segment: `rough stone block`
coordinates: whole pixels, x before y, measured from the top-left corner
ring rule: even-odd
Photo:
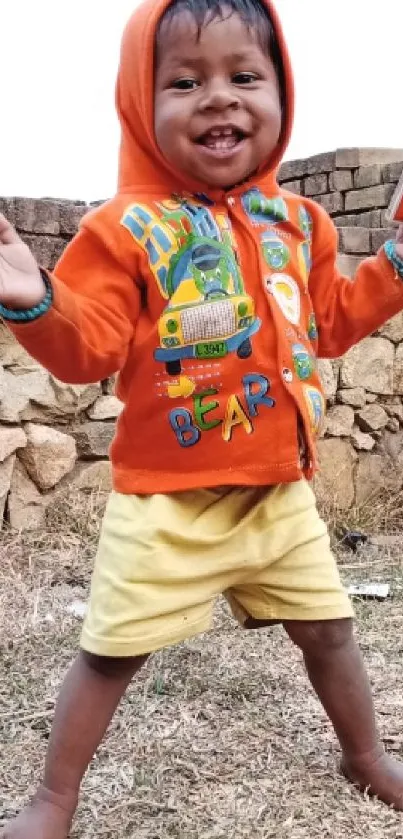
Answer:
[[[337,388],[337,378],[331,361],[327,359],[318,359],[317,364],[317,371],[320,378],[326,399],[331,401],[335,399]]]
[[[382,209],[381,212],[380,210],[381,214],[380,224],[375,226],[377,227],[381,227],[381,228],[393,226],[394,224],[394,228],[395,232],[397,228],[397,223],[391,222],[389,218],[388,209]]]
[[[330,173],[329,178],[329,185],[331,191],[340,192],[345,192],[353,188],[353,175],[352,170],[336,170]]]
[[[360,505],[366,503],[384,487],[384,474],[385,464],[381,455],[366,453],[362,453],[359,457],[356,472],[356,503]]]
[[[387,339],[380,337],[368,337],[355,346],[344,356],[341,367],[341,383],[344,388],[362,387],[375,394],[387,395],[394,393],[394,347]],[[402,388],[403,386],[403,374],[402,376]]]
[[[13,454],[0,464],[0,531],[2,528],[3,520],[6,502],[10,487],[16,458],[14,454]]]
[[[94,403],[87,412],[88,417],[92,420],[97,421],[116,419],[121,413],[123,406],[122,402],[113,395],[102,395]]]
[[[380,229],[373,228],[370,233],[371,245],[371,253],[375,255],[378,251],[384,244],[387,240],[395,238],[395,230],[392,228],[378,228]]]
[[[19,458],[24,465],[29,476],[41,490],[52,489],[66,475],[73,469],[77,456],[75,440],[70,435],[62,433],[50,427],[28,423],[25,427],[27,438],[27,445],[19,454]]]
[[[45,521],[46,511],[46,499],[38,490],[34,483],[29,477],[22,463],[17,459],[12,475],[8,505],[9,522],[12,528],[19,530],[34,530],[43,526]]]
[[[345,197],[345,207],[346,211],[387,207],[389,203],[394,190],[393,185],[389,184],[380,185],[352,191],[347,193]]]
[[[108,422],[87,422],[71,430],[76,440],[79,454],[83,459],[104,458],[108,456],[110,445],[114,436],[115,428],[114,423]]]
[[[4,373],[4,386],[2,396],[0,400],[0,421],[8,423],[18,423],[22,417],[23,410],[28,407],[30,399],[36,400],[51,398],[52,392],[49,383],[49,377],[46,371],[41,368],[37,368],[31,372],[15,375],[7,370]]]
[[[346,253],[359,254],[369,254],[371,247],[371,240],[369,228],[359,227],[344,227],[339,230],[339,245],[341,250]]]
[[[3,462],[18,449],[25,447],[27,442],[27,438],[26,435],[21,427],[8,427],[0,426],[0,462]]]
[[[395,344],[399,344],[403,339],[403,312],[399,312],[399,314],[389,320],[381,327],[379,331],[381,335],[385,338],[387,338]]]
[[[354,422],[354,412],[353,408],[347,405],[339,405],[332,407],[328,410],[326,418],[326,434],[335,437],[347,437],[351,434]]]
[[[399,421],[399,423],[403,424],[403,405],[399,402],[394,403],[386,404],[383,406],[390,417],[395,418]]]
[[[341,273],[346,276],[352,278],[363,258],[360,257],[339,253],[337,257],[337,265]]]
[[[344,209],[344,196],[340,193],[335,192],[314,196],[314,200],[322,206],[330,215],[334,215],[343,211]]]
[[[81,465],[77,475],[72,484],[79,489],[89,492],[93,491],[108,492],[112,491],[112,474],[110,461],[100,460],[87,465]]]
[[[360,166],[354,173],[354,188],[357,189],[365,188],[377,185],[382,183],[382,166],[379,164],[374,164],[371,166]]]
[[[285,161],[281,166],[279,172],[279,178],[280,182],[291,180],[303,177],[307,175],[312,175],[331,172],[335,166],[335,152],[323,153],[307,158],[290,161]]]
[[[357,388],[343,389],[340,390],[337,395],[340,402],[344,404],[350,405],[355,408],[361,408],[365,406],[366,402],[366,396],[364,388],[356,387]]]
[[[6,368],[16,366],[26,369],[38,368],[38,364],[25,350],[16,340],[11,332],[4,324],[0,323],[0,360],[2,365]]]
[[[333,171],[335,167],[335,152],[325,152],[309,157],[306,162],[307,164],[307,175],[314,175],[322,173],[328,173]]]
[[[393,183],[397,183],[402,173],[403,169],[403,159],[397,162],[388,164],[382,167],[382,172],[383,182],[386,183],[392,182]]]
[[[387,425],[389,416],[381,405],[375,403],[367,405],[361,410],[358,412],[357,419],[357,423],[362,431],[367,432],[379,431]]]
[[[30,396],[30,403],[21,411],[21,419],[25,421],[34,421],[49,423],[56,420],[60,424],[67,423],[87,409],[94,403],[100,393],[100,385],[96,383],[92,384],[74,385],[64,383],[49,375],[46,386]]]
[[[377,148],[354,148],[344,148],[336,150],[336,168],[345,169],[350,169],[377,164],[386,164],[399,161],[403,161],[403,149]]]
[[[34,199],[22,198],[15,198],[15,221],[17,229],[21,232],[34,233],[43,236],[58,236],[60,232],[59,205],[55,202]]]
[[[316,195],[328,193],[329,187],[327,174],[319,174],[307,177],[304,182],[304,194],[307,196],[316,196]]]
[[[21,237],[25,243],[31,250],[35,258],[41,267],[45,269],[50,269],[53,267],[54,239],[53,237],[46,236],[42,236],[21,232]]]
[[[89,206],[82,204],[68,204],[64,201],[60,206],[59,210],[60,212],[60,232],[63,237],[70,238],[77,232],[79,224],[84,215],[89,211]]]
[[[383,226],[381,219],[382,210],[373,210],[361,213],[349,214],[334,217],[333,220],[337,227],[351,227],[356,226],[370,228],[374,227],[378,228]]]
[[[325,504],[334,503],[338,508],[345,510],[350,508],[354,500],[354,468],[357,461],[357,454],[350,443],[346,440],[335,438],[318,440],[318,453],[320,465],[320,473],[315,477],[314,484],[315,490],[319,501]]]
[[[372,451],[376,444],[374,438],[370,434],[364,433],[356,426],[354,426],[351,435],[353,445],[356,450]]]
[[[15,226],[15,199],[11,197],[0,198],[0,211],[7,219],[11,224]]]
[[[307,163],[306,159],[295,159],[297,160],[284,161],[279,168],[278,179],[281,184],[286,181],[290,181],[304,177],[307,173]]]
[[[397,347],[396,352],[394,370],[394,391],[396,394],[403,395],[403,343]]]
[[[304,195],[304,181],[301,179],[295,179],[295,180],[282,183],[282,188],[292,193],[300,195]]]

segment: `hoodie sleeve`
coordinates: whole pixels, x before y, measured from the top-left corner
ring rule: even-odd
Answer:
[[[134,253],[128,256],[127,243],[122,242],[124,231],[115,224],[102,230],[98,222],[94,225],[85,217],[80,230],[67,247],[52,273],[48,274],[53,293],[53,303],[47,312],[32,322],[7,324],[17,339],[31,355],[61,381],[78,384],[97,381],[111,376],[123,366],[133,336],[141,305],[141,289],[135,280],[138,270],[137,260]]]
[[[324,358],[334,358],[342,355],[355,344],[374,331],[403,308],[403,282],[388,259],[382,248],[376,256],[362,260],[352,279],[341,274],[337,267],[338,236],[332,221],[321,207],[309,205],[314,220],[313,227],[312,262],[309,283],[309,290],[316,318],[319,338],[318,345],[318,356]]]

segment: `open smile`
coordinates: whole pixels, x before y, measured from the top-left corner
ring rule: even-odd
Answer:
[[[213,127],[195,139],[195,143],[207,152],[213,156],[224,157],[230,155],[234,152],[239,150],[242,144],[244,143],[248,136],[246,132],[239,128],[231,125],[232,126],[221,126]]]

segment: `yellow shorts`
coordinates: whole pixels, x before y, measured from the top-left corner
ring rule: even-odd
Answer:
[[[123,657],[148,653],[206,631],[211,624],[214,601],[220,593],[226,596],[237,619],[244,625],[249,617],[262,621],[327,620],[353,616],[351,604],[341,583],[335,561],[330,549],[327,528],[318,513],[313,492],[306,481],[266,488],[225,488],[189,491],[168,495],[137,496],[112,493],[106,511],[93,576],[89,607],[81,639],[82,648],[97,655]]]

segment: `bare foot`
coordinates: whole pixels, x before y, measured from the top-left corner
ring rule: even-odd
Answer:
[[[0,839],[67,839],[72,821],[72,814],[57,804],[53,802],[36,797],[17,817],[7,824],[0,834]]]
[[[353,761],[345,757],[342,763],[342,770],[347,779],[362,791],[367,791],[370,795],[375,797],[397,810],[403,811],[403,764],[382,751],[378,755]]]

